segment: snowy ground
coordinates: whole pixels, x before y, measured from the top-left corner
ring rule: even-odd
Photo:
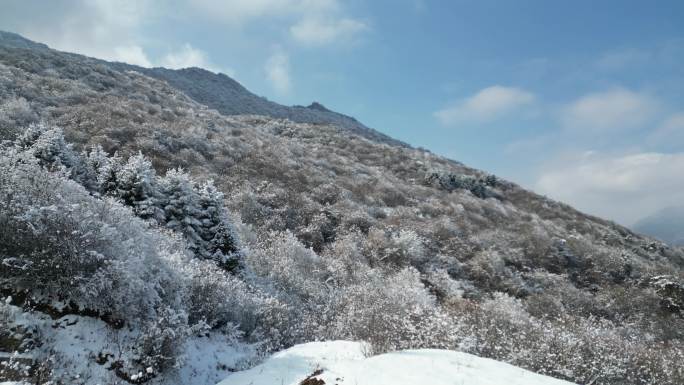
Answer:
[[[44,348],[49,348],[50,354],[55,361],[56,374],[67,383],[76,385],[83,384],[105,384],[122,382],[106,365],[98,364],[95,359],[101,354],[109,354],[116,359],[131,360],[122,351],[122,346],[130,343],[135,338],[137,331],[128,329],[114,330],[99,319],[70,315],[54,320],[41,313],[24,313],[18,307],[2,304],[11,316],[13,325],[30,325],[38,328]],[[207,335],[188,338],[182,349],[183,353],[180,367],[154,379],[148,383],[152,385],[182,384],[203,385],[213,385],[230,375],[234,370],[253,358],[255,354],[254,347],[231,340],[219,333],[211,333]],[[39,360],[47,354],[39,349],[30,353],[12,356]],[[4,382],[0,380],[0,385],[24,384],[19,382]]]
[[[443,350],[412,350],[396,352],[366,358],[364,354],[364,345],[356,342],[339,341],[302,344],[275,354],[263,363],[251,369],[233,374],[218,385],[274,385],[299,385],[314,373],[321,373],[313,377],[329,385],[413,385],[417,384],[448,385],[571,385],[571,383],[536,374],[508,364],[463,353]],[[321,384],[311,380],[310,384]]]

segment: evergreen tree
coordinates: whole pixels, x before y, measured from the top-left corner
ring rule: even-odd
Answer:
[[[94,193],[102,193],[99,182],[100,176],[107,167],[109,162],[109,155],[104,151],[100,145],[92,147],[89,152],[85,151],[82,153],[81,157],[83,165],[83,175],[80,179],[79,182],[90,191]]]
[[[123,203],[133,208],[135,214],[144,219],[153,219],[159,221],[163,219],[163,214],[157,205],[159,202],[159,193],[156,184],[156,174],[149,160],[144,157],[140,152],[137,155],[130,157],[126,163],[120,169],[116,171],[116,196],[121,199]]]
[[[162,202],[165,223],[167,227],[175,231],[181,232],[184,236],[190,250],[197,256],[202,256],[205,247],[201,234],[200,209],[199,196],[194,181],[181,169],[173,169],[168,171],[165,177],[160,180],[160,190],[163,197]]]
[[[199,189],[200,217],[201,225],[200,234],[204,242],[204,245],[201,251],[201,257],[217,261],[220,265],[228,270],[236,270],[239,266],[239,246],[236,233],[227,211],[223,204],[223,194],[214,186],[213,181],[209,180],[201,185]]]
[[[99,192],[104,195],[111,195],[116,196],[118,192],[118,175],[123,166],[123,161],[117,153],[114,153],[114,155],[106,159],[98,170],[97,175],[97,184]]]
[[[79,163],[75,154],[70,145],[65,141],[62,129],[57,127],[50,127],[42,124],[32,124],[18,139],[16,143],[19,149],[24,150],[29,150],[35,158],[39,160],[40,165],[53,170],[59,169],[63,167],[69,169],[75,166]]]

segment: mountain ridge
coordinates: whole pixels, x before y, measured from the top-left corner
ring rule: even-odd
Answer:
[[[195,100],[217,110],[225,115],[237,115],[254,114],[287,119],[300,123],[327,124],[334,124],[342,128],[376,141],[397,145],[407,146],[409,145],[373,129],[367,127],[354,118],[328,109],[318,102],[313,102],[308,106],[285,106],[256,95],[251,92],[236,80],[223,73],[214,73],[208,70],[197,67],[191,67],[179,69],[171,69],[160,67],[154,67],[148,68],[121,62],[112,62],[100,59],[90,59],[96,60],[114,69],[124,71],[129,70],[139,72],[151,77],[166,81],[171,85],[182,91]],[[25,49],[54,50],[47,45],[29,40],[15,33],[0,31],[0,43],[7,46]],[[71,54],[84,57],[78,54]]]

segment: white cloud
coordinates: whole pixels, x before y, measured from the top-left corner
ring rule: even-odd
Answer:
[[[259,19],[268,19],[272,21],[285,23],[291,36],[296,42],[308,45],[320,45],[345,41],[368,29],[367,24],[346,15],[342,6],[338,0],[192,0],[189,5],[195,10],[212,19],[233,27],[241,27]]]
[[[128,46],[121,46],[114,48],[114,54],[112,60],[118,61],[131,64],[138,65],[144,67],[152,67],[152,63],[145,53],[141,46],[135,45]]]
[[[232,76],[234,75],[234,71],[229,68],[219,68],[211,62],[207,53],[202,50],[195,48],[187,42],[180,50],[168,53],[160,60],[160,65],[167,68],[178,69],[193,67],[197,67],[209,70],[215,72],[222,72]]]
[[[161,19],[167,23],[167,9],[147,0],[56,0],[46,3],[33,0],[9,0],[5,13],[0,13],[0,24],[2,28],[15,31],[37,41],[45,43],[56,49],[78,53],[106,60],[123,62],[147,67],[162,66],[171,68],[200,67],[216,72],[223,72],[232,76],[234,72],[229,68],[212,63],[207,53],[188,44],[183,45],[178,51],[170,52],[160,58],[151,58],[144,48],[149,41],[146,36],[145,27],[148,22]],[[35,14],[32,10],[39,6],[45,11]]]
[[[590,151],[556,160],[555,165],[542,173],[534,186],[538,192],[568,203],[591,214],[615,220],[628,225],[664,207],[679,205],[684,201],[684,179],[679,177],[684,169],[684,153],[637,153],[614,156],[599,155]]]
[[[266,77],[275,91],[281,94],[285,94],[289,92],[291,87],[289,57],[283,51],[277,51],[272,55],[270,56],[266,63],[264,68],[266,73]]]
[[[635,128],[647,123],[658,109],[657,102],[647,95],[620,88],[616,88],[607,91],[588,94],[564,107],[561,112],[561,122],[566,129],[581,131],[611,131]]]
[[[160,64],[165,67],[173,69],[178,69],[192,67],[210,68],[210,66],[205,52],[201,50],[197,49],[186,43],[179,51],[169,53],[163,57]]]
[[[534,94],[519,88],[511,87],[506,87],[497,85],[483,89],[474,95],[455,104],[438,111],[434,115],[443,125],[451,125],[464,122],[484,122],[491,121],[520,110],[534,103],[535,99]]]
[[[150,60],[146,54],[138,34],[138,29],[148,14],[150,2],[146,0],[137,1],[117,0],[69,1],[57,0],[49,2],[30,0],[9,0],[3,4],[3,11],[0,15],[0,23],[4,28],[12,30],[34,40],[45,43],[54,48],[65,51],[74,52],[107,60],[120,61],[146,66],[150,66]],[[38,8],[42,12],[34,12]]]
[[[367,25],[360,21],[348,18],[334,19],[312,18],[306,18],[291,27],[290,32],[293,38],[298,42],[310,45],[324,45],[335,41],[346,40],[368,29]]]

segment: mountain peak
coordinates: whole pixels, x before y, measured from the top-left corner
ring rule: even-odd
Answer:
[[[308,106],[307,107],[307,108],[320,111],[327,112],[331,112],[330,110],[325,107],[325,106],[318,102],[314,101]]]

